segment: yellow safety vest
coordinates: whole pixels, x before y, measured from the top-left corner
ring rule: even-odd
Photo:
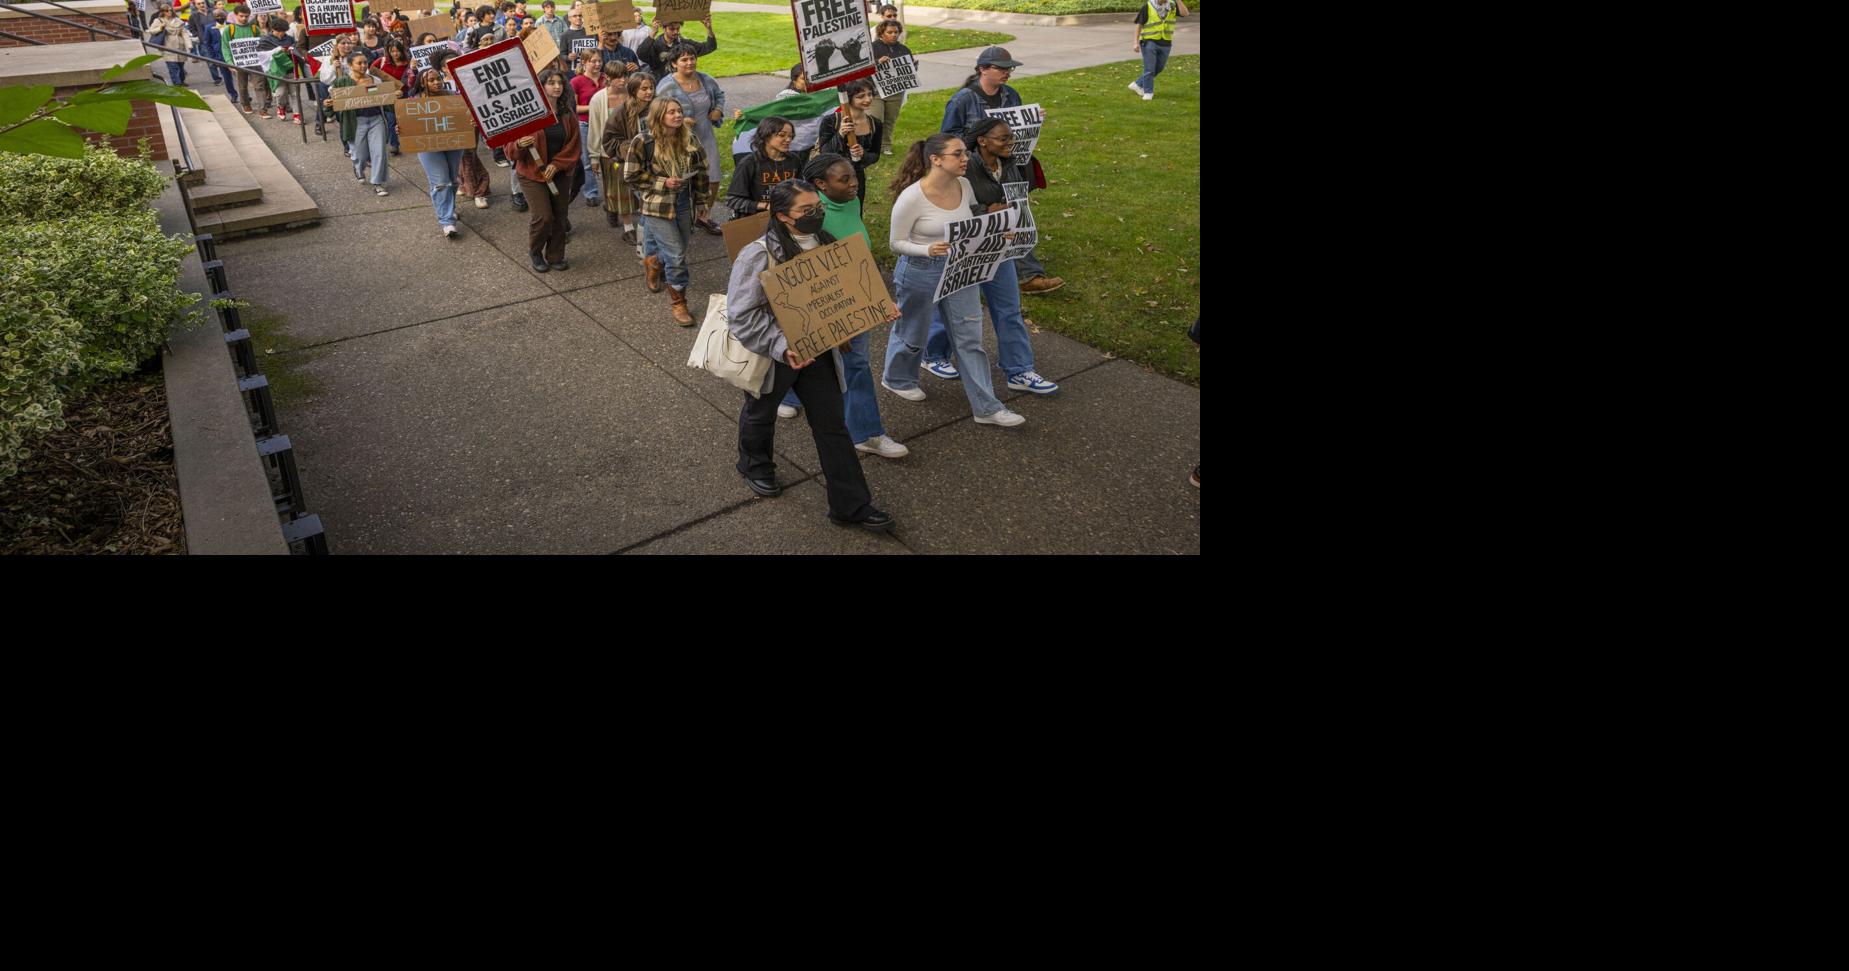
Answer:
[[[1139,32],[1139,41],[1154,40],[1152,41],[1172,42],[1174,34],[1174,20],[1179,7],[1171,2],[1166,15],[1159,15],[1153,4],[1147,4],[1147,22]]]

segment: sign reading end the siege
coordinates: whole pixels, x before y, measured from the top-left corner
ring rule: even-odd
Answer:
[[[514,38],[448,61],[445,66],[465,99],[486,142],[492,147],[504,147],[524,136],[541,132],[552,123],[552,107],[540,86],[519,39]]]
[[[799,360],[812,359],[890,319],[897,309],[863,236],[857,232],[846,239],[818,247],[760,273],[760,279],[773,312],[791,350]]]
[[[301,7],[305,13],[308,35],[348,33],[356,31],[356,19],[352,0],[302,0]]]
[[[424,96],[403,99],[396,107],[402,149],[406,152],[433,152],[474,149],[476,142],[476,130],[468,104],[459,96]]]

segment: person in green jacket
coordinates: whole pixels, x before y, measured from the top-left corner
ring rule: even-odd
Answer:
[[[240,3],[233,10],[231,21],[221,27],[223,59],[229,62],[235,63],[232,52],[232,41],[242,39],[262,39],[261,29],[251,21],[251,10],[246,4]],[[252,88],[260,89],[262,95],[262,112],[268,114],[271,103],[271,96],[267,84],[256,83],[255,79],[249,75],[231,71],[236,81],[230,81],[232,102],[239,105],[246,114],[252,113]]]

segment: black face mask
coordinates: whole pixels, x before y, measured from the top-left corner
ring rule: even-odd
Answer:
[[[794,226],[797,232],[803,235],[813,235],[822,229],[826,215],[824,211],[818,210],[796,220]]]

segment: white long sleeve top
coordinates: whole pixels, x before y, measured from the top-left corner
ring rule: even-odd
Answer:
[[[945,240],[950,222],[969,218],[976,201],[973,189],[967,178],[958,177],[963,199],[957,209],[940,209],[923,194],[922,181],[913,184],[902,191],[894,206],[889,228],[889,246],[894,253],[928,258],[930,245]]]

